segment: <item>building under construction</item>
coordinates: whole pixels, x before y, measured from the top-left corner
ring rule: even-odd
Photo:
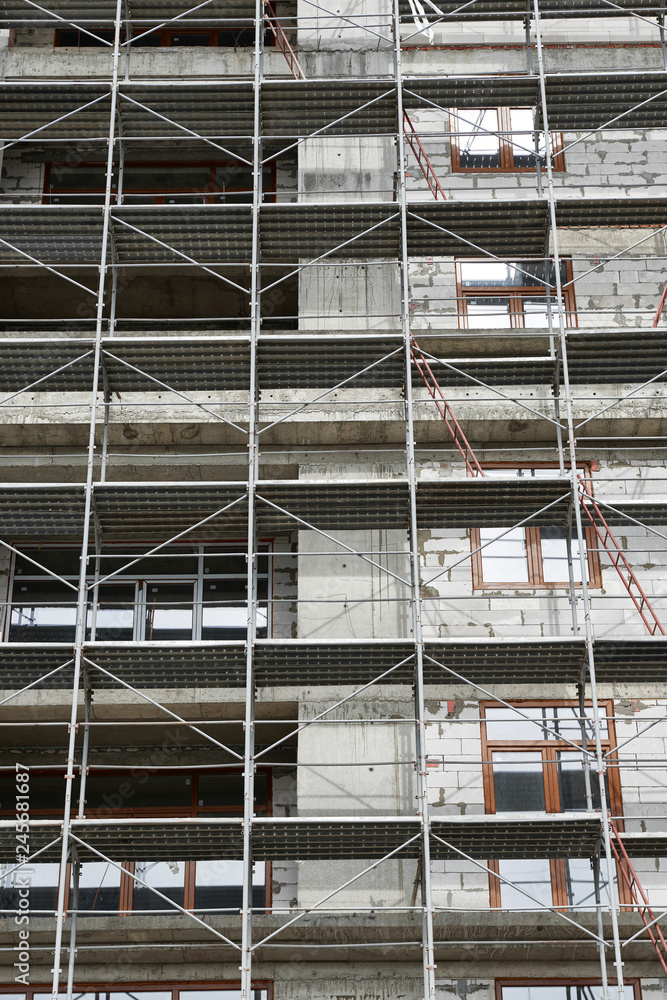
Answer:
[[[0,0],[0,947],[0,1000],[558,1000],[662,1000],[667,991],[667,503],[665,390],[667,374],[667,63],[664,0],[42,0]]]

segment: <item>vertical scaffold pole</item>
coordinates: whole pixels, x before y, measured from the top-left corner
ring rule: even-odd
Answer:
[[[610,813],[605,782],[605,761],[603,752],[598,704],[593,639],[587,576],[587,559],[578,490],[575,425],[573,415],[567,351],[565,313],[562,288],[552,161],[553,151],[549,125],[539,6],[539,0],[533,0],[542,118],[544,133],[549,215],[554,264],[559,326],[559,338],[567,423],[570,470],[571,500],[575,515],[581,574],[581,586],[588,668],[593,716],[592,720],[599,787],[602,827],[602,836],[605,855],[609,897],[609,910],[613,936],[614,962],[616,968],[618,1000],[624,1000],[623,966],[618,921],[618,895],[615,880],[615,867],[611,849],[609,817]],[[605,945],[601,942],[599,949],[603,996],[607,1000],[609,995]]]
[[[258,433],[257,345],[261,320],[259,219],[262,200],[261,85],[263,69],[263,26],[264,10],[262,0],[255,0],[254,91],[252,239],[250,324],[250,357],[248,419],[248,520],[247,543],[247,619],[244,768],[243,869],[241,986],[243,1000],[252,1000],[252,927],[253,877],[252,828],[254,812],[255,731],[254,650],[257,628],[257,537],[255,495],[259,464],[258,459]]]
[[[93,492],[96,434],[97,403],[99,384],[104,301],[110,228],[110,216],[120,49],[122,0],[117,0],[115,16],[110,111],[104,201],[97,301],[95,343],[86,474],[75,633],[74,664],[67,761],[65,778],[66,782],[62,829],[62,843],[58,890],[52,978],[52,999],[58,1000],[62,956],[71,815],[75,769],[75,754],[77,731],[78,701],[86,628],[87,593],[86,586],[88,550],[93,504]],[[67,1000],[71,1000],[72,984],[68,982]],[[75,941],[70,939],[70,949],[74,949]]]
[[[435,1000],[435,968],[430,850],[430,830],[427,779],[423,655],[419,583],[420,579],[417,524],[416,483],[410,320],[410,300],[405,163],[405,144],[403,126],[403,99],[399,1],[393,0],[394,70],[397,101],[396,141],[400,237],[401,325],[404,344],[405,370],[405,412],[406,460],[409,491],[411,612],[415,659],[414,691],[416,728],[417,798],[422,827],[421,853],[422,943],[424,989],[425,1000]]]

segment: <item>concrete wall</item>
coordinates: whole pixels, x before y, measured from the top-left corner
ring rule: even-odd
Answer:
[[[298,576],[299,610],[298,632],[301,638],[343,638],[406,637],[410,628],[408,603],[409,591],[406,586],[383,570],[369,564],[353,554],[319,555],[314,553],[337,551],[334,544],[315,532],[300,530]],[[363,531],[337,531],[334,536],[351,548],[374,554],[367,557],[405,580],[409,569],[408,555],[382,555],[383,551],[398,552],[407,550],[407,534],[398,530],[367,530]]]

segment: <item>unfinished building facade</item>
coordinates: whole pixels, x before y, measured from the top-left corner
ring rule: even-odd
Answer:
[[[663,0],[100,0],[0,0],[0,1000],[520,1000],[662,1000],[667,990],[667,846],[666,451],[667,61]]]

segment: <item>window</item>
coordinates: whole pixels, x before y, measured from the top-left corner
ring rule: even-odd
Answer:
[[[603,990],[600,980],[590,979],[571,979],[567,980],[541,979],[539,980],[496,980],[496,1000],[603,1000]],[[631,989],[634,994],[633,1000],[641,1000],[640,980],[635,979],[625,979],[626,989]],[[609,1000],[617,1000],[618,992],[616,981],[612,980],[608,982]]]
[[[541,163],[545,165],[545,145],[543,132],[535,132],[534,116],[532,108],[516,108],[502,107],[489,109],[454,109],[449,113],[451,138],[452,168],[453,172],[504,172],[535,171],[536,151]],[[559,152],[563,146],[562,135],[552,133],[552,149],[554,153],[554,170],[565,170],[563,154]],[[537,134],[537,152],[535,145]]]
[[[516,703],[516,711],[491,702],[481,704],[485,806],[488,813],[553,813],[586,811],[586,801],[583,752],[576,749],[582,744],[581,718],[578,705],[572,702],[526,702]],[[514,886],[520,886],[545,905],[590,909],[595,903],[593,875],[589,858],[490,861],[488,867],[516,885],[505,884],[489,876],[491,907],[534,909],[535,903]],[[603,747],[607,752],[616,745],[612,701],[600,705],[599,714]],[[610,768],[607,791],[613,815],[619,816],[622,812],[618,769]],[[586,742],[589,750],[594,735],[592,708],[585,709]],[[593,810],[599,810],[599,784],[592,774],[591,788]],[[606,869],[603,861],[601,869],[601,894],[603,903],[609,899],[605,883]]]
[[[159,204],[243,204],[252,202],[253,188],[251,167],[238,161],[227,161],[219,163],[204,162],[180,163],[126,163],[123,172],[122,197],[126,205]],[[56,162],[47,165],[45,175],[44,202],[50,204],[100,204],[104,202],[106,166],[100,163],[72,165]],[[276,189],[275,164],[265,165],[263,172],[263,190],[267,201],[275,200],[271,193]],[[118,165],[115,164],[112,184],[112,196],[116,197],[118,190]]]
[[[88,607],[87,639],[107,642],[151,640],[155,641],[224,640],[245,639],[247,632],[246,589],[246,556],[244,548],[222,545],[172,546],[141,561],[99,586],[97,598],[92,590]],[[18,555],[14,558],[11,586],[12,599],[6,638],[13,642],[71,642],[75,639],[76,592]],[[31,550],[26,547],[25,553],[76,587],[78,580],[79,553],[77,549],[47,548]],[[265,638],[269,632],[269,559],[264,555],[258,559],[258,637]],[[141,554],[141,550],[120,544],[117,553],[111,546],[104,550],[100,559],[100,579],[120,569]],[[90,558],[88,584],[94,584],[95,558]],[[259,551],[268,552],[268,545],[262,545]]]
[[[188,46],[207,47],[246,48],[254,46],[255,40],[254,27],[248,25],[230,26],[218,29],[200,28],[163,28],[147,33],[147,26],[137,25],[133,32],[134,37],[142,36],[136,43],[136,47],[181,47]],[[113,44],[115,36],[114,30],[102,29],[94,25],[89,28],[90,33],[76,29],[56,29],[54,39],[54,47],[97,47],[108,48],[107,42]],[[267,28],[264,35],[264,46],[271,46],[274,42],[273,32]],[[122,31],[120,39],[124,42],[127,38],[126,32]]]
[[[77,911],[89,913],[144,911],[173,911],[174,907],[141,884],[146,883],[180,906],[202,913],[236,910],[242,905],[242,860],[154,861],[124,861],[114,857],[124,871],[99,860],[84,861],[81,867]],[[86,783],[86,817],[90,819],[121,818],[243,816],[243,778],[240,771],[173,772],[136,768],[128,772],[92,771]],[[63,774],[42,774],[31,772],[31,799],[40,805],[30,808],[31,818],[62,817],[64,792]],[[35,863],[31,865],[30,898],[32,912],[43,910],[50,912],[56,908],[60,865],[56,863]],[[0,865],[0,911],[18,907],[17,883],[22,877],[21,869],[3,878],[3,872],[13,868],[12,864]],[[253,906],[262,909],[270,904],[270,881],[267,864],[257,862],[253,869]],[[269,772],[257,771],[255,782],[255,813],[265,816],[271,812],[271,782]],[[7,774],[0,776],[0,818],[15,814],[15,779]],[[74,909],[70,871],[70,886],[65,906]],[[74,802],[78,800],[78,781],[74,789]]]
[[[568,546],[570,550],[575,584],[581,584],[581,564],[575,527],[568,542],[565,529],[557,526],[525,526],[510,529],[489,527],[471,529],[473,588],[490,587],[496,589],[507,587],[514,589],[556,588],[569,587]],[[484,472],[488,478],[526,477],[535,478],[557,476],[557,466],[528,467],[504,466],[485,467]],[[594,528],[585,528],[587,583],[592,587],[602,586],[600,562]],[[585,469],[586,476],[590,478],[590,470]]]
[[[488,259],[481,261],[458,261],[456,267],[459,326],[464,329],[535,328],[548,329],[550,324],[557,327],[558,321],[554,265],[552,261],[532,260],[505,262]],[[571,262],[565,259],[561,264],[561,282],[567,327],[576,327],[576,309]]]
[[[74,986],[73,1000],[241,1000],[240,983],[219,983],[173,984],[160,982],[159,984],[115,983],[105,987],[98,984]],[[14,1000],[51,1000],[51,993],[45,991],[44,985],[33,986],[23,990],[14,985],[0,987],[0,995],[7,994]],[[273,993],[272,982],[255,982],[253,986],[253,1000],[272,1000]],[[59,1000],[64,1000],[67,994],[64,992],[59,995]]]

